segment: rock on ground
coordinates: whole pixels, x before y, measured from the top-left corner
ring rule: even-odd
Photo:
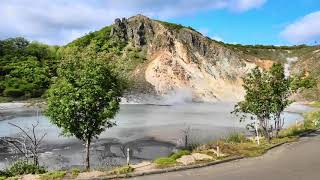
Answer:
[[[176,160],[178,162],[184,164],[182,165],[187,165],[192,164],[196,162],[195,158],[191,155],[185,155],[180,158]]]
[[[214,158],[211,156],[205,154],[195,153],[191,155],[193,156],[193,158],[197,161],[209,160],[213,160]]]

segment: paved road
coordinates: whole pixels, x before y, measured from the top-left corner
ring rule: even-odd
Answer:
[[[298,142],[281,146],[270,151],[263,156],[255,158],[244,159],[232,162],[221,164],[214,166],[203,168],[170,173],[133,178],[135,180],[234,180],[307,180],[320,180],[320,131],[303,138]]]

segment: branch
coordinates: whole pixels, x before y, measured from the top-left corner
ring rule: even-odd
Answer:
[[[26,137],[28,137],[32,143],[33,145],[34,143],[32,137],[22,128],[19,126],[12,123],[8,122],[8,124],[13,126],[19,129],[20,129],[20,131],[24,133]]]

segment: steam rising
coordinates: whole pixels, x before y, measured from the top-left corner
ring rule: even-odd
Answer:
[[[184,88],[186,89],[177,89],[173,91],[170,92],[163,97],[163,102],[164,104],[173,105],[178,104],[182,104],[190,102],[192,102],[192,90],[188,88]]]
[[[296,57],[288,57],[287,59],[286,57],[287,62],[284,66],[284,69],[286,77],[288,77],[290,74],[290,68],[292,64],[298,60],[298,58]]]

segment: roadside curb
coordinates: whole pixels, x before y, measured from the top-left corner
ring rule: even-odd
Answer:
[[[268,152],[270,150],[285,144],[293,143],[291,142],[282,142],[277,144],[276,144],[268,148],[267,148],[266,152]],[[298,139],[307,135],[315,132],[319,130],[320,130],[320,129],[314,129],[316,130],[312,130],[305,132],[304,132],[298,135]]]
[[[160,174],[171,172],[180,171],[205,167],[225,163],[242,159],[247,158],[243,156],[234,156],[221,160],[204,163],[197,164],[185,166],[179,166],[168,168],[150,171],[148,172],[141,172],[131,173],[119,175],[104,176],[93,178],[90,179],[94,180],[103,180],[116,179],[120,179],[136,177],[143,176],[147,175]],[[285,144],[293,143],[291,142],[280,142],[282,143],[275,144],[267,149],[266,152],[268,152],[270,150]],[[301,133],[298,137],[300,138],[317,131],[320,130],[320,129],[314,129],[316,130],[311,130],[307,132]],[[89,180],[87,179],[79,179],[82,180]]]
[[[99,180],[118,179],[129,178],[147,175],[158,174],[166,173],[170,172],[186,170],[191,169],[200,168],[214,165],[228,162],[237,160],[245,158],[242,156],[234,156],[222,160],[214,161],[206,163],[197,164],[186,166],[179,166],[163,169],[155,170],[147,172],[143,172],[131,173],[120,175],[104,176],[100,177],[92,178],[92,180]],[[87,179],[82,179],[85,180]]]

